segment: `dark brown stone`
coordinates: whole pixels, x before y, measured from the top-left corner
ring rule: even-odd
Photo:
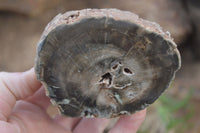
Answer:
[[[169,35],[161,30],[160,26],[155,23],[144,20],[140,18],[136,15],[130,12],[113,9],[84,9],[86,10],[73,11],[57,15],[47,26],[38,44],[35,69],[38,78],[44,85],[52,102],[58,106],[63,115],[74,117],[103,117],[110,118],[122,115],[128,115],[143,109],[155,101],[169,85],[174,77],[175,72],[180,68],[180,56],[175,44]]]

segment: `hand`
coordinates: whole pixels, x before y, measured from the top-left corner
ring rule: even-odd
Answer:
[[[0,75],[0,133],[73,133],[102,133],[105,128],[108,124],[110,120],[103,118],[76,118],[64,117],[59,115],[52,119],[46,112],[47,107],[49,106],[50,102],[49,98],[45,94],[44,87],[37,80],[33,69],[22,73],[11,73],[1,72]],[[145,117],[146,110],[144,110],[134,114],[130,116],[122,116],[110,131],[109,133],[135,133],[138,129],[143,121]]]

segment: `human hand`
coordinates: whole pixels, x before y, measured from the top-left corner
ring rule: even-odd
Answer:
[[[33,69],[30,70],[22,73],[11,73],[1,72],[0,75],[0,133],[73,133],[102,133],[108,124],[110,120],[103,118],[76,118],[64,117],[59,115],[52,119],[46,112],[47,108],[50,104],[50,100],[45,94],[44,88],[36,78],[35,74]],[[145,118],[146,110],[144,110],[129,116],[122,116],[117,122],[114,126],[108,133],[135,133],[138,129]]]

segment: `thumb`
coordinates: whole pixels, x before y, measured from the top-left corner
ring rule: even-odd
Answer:
[[[16,73],[0,72],[0,120],[2,120],[6,121],[14,106],[17,100],[19,100],[27,98],[27,97],[32,95],[40,88],[41,84],[39,81],[37,81],[33,68],[25,72],[20,73]]]

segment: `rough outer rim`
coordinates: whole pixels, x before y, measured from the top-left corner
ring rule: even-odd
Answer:
[[[171,45],[179,60],[178,65],[179,65],[177,69],[171,79],[171,80],[167,86],[169,86],[174,78],[175,77],[175,73],[180,69],[181,65],[181,59],[180,54],[177,48],[177,46],[174,42],[173,39],[168,31],[166,32],[163,31],[159,24],[152,22],[148,21],[138,17],[139,16],[135,14],[128,11],[123,11],[116,9],[82,9],[84,10],[70,11],[63,14],[59,14],[53,18],[53,20],[49,22],[44,31],[37,45],[38,46],[41,44],[41,43],[52,30],[59,26],[64,24],[68,24],[68,25],[76,23],[82,20],[82,19],[91,18],[96,18],[109,17],[114,19],[115,20],[121,20],[128,21],[132,23],[134,23],[140,27],[145,28],[147,31],[152,32],[155,34],[161,35],[165,40],[169,41],[172,45]],[[40,70],[38,71],[37,68],[38,63],[40,63],[38,56],[38,47],[37,48],[37,52],[35,60],[35,70],[36,71],[40,73],[36,73],[38,80],[40,80],[45,87],[47,97],[49,94],[47,88],[47,84],[45,83],[41,77],[43,77],[43,72]],[[51,100],[52,104],[58,106],[59,108],[59,106],[52,98]],[[143,108],[144,108],[149,105],[145,104]]]

